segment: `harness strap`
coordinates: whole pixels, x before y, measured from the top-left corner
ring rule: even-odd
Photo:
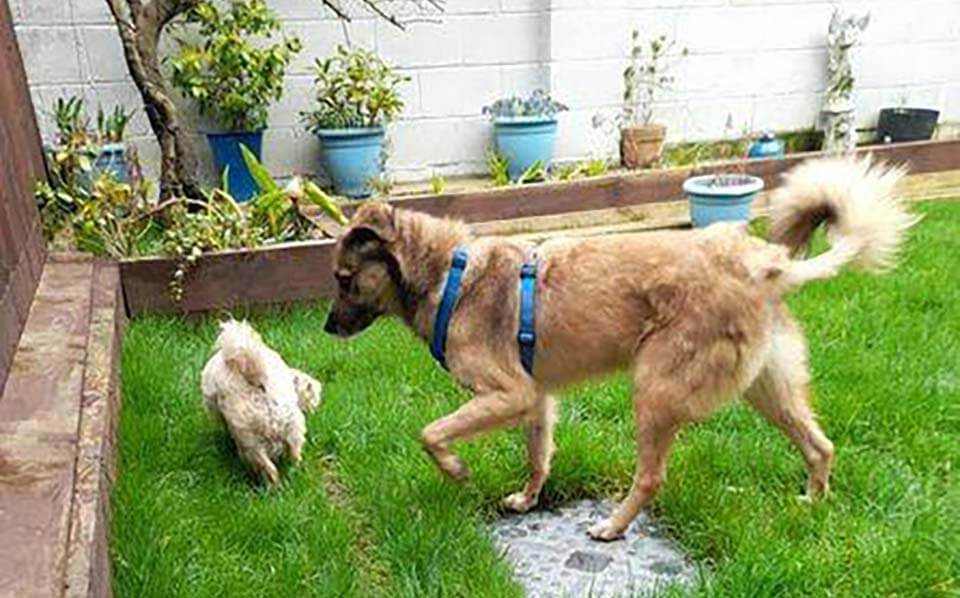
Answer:
[[[458,299],[463,274],[468,262],[468,253],[465,247],[458,247],[454,252],[450,268],[441,299],[437,310],[430,349],[434,358],[446,369],[445,350],[449,323]]]
[[[526,372],[532,376],[534,364],[536,340],[535,309],[537,274],[538,265],[536,260],[522,264],[520,275],[520,303],[518,340],[521,362]]]

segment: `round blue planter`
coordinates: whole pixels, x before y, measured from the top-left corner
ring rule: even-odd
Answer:
[[[101,146],[97,157],[93,165],[94,179],[104,174],[109,174],[116,180],[123,183],[129,183],[129,172],[126,157],[126,146],[122,143],[109,143]]]
[[[516,180],[537,161],[541,162],[544,168],[548,167],[553,155],[558,125],[556,119],[540,117],[503,117],[495,119],[495,140],[498,150],[508,161],[510,178]]]
[[[245,145],[254,153],[258,160],[261,160],[263,131],[247,132],[207,133],[208,141],[212,151],[218,176],[222,178],[224,169],[228,169],[227,180],[228,190],[231,196],[239,201],[248,201],[257,195],[259,190],[246,165],[240,149],[241,144]]]
[[[325,171],[331,179],[336,193],[352,198],[367,198],[373,193],[370,182],[382,173],[382,151],[385,135],[383,127],[369,127],[371,128],[325,129],[317,131],[323,150],[323,163]]]
[[[783,158],[785,155],[785,145],[783,141],[776,138],[772,132],[765,132],[759,139],[754,141],[750,146],[748,150],[748,157],[756,159],[773,158]]]
[[[691,219],[695,228],[702,228],[721,221],[749,221],[751,205],[756,195],[764,186],[762,179],[749,175],[705,175],[690,178],[683,183],[683,190],[689,197]]]

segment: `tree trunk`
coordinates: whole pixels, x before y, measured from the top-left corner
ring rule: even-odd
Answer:
[[[174,18],[197,4],[199,0],[150,0],[144,5],[141,0],[126,0],[128,11],[124,11],[119,0],[106,0],[117,24],[130,74],[141,95],[150,124],[161,150],[160,196],[163,201],[175,197],[202,198],[201,189],[197,181],[197,161],[193,148],[180,126],[177,109],[172,99],[160,66],[158,45],[163,28]]]

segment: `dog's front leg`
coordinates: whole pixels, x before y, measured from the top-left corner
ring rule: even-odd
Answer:
[[[528,396],[523,391],[495,391],[482,393],[449,415],[434,421],[423,429],[421,437],[424,448],[438,466],[447,476],[456,481],[462,481],[469,478],[470,472],[464,461],[448,449],[454,441],[464,440],[493,429],[515,425],[522,420],[530,406]]]
[[[527,427],[527,448],[530,473],[530,478],[522,491],[511,494],[503,499],[503,506],[507,509],[517,512],[526,512],[537,505],[542,488],[549,474],[552,455],[554,450],[553,437],[553,431],[555,420],[555,399],[548,395],[543,394],[538,397],[537,402],[529,413]]]

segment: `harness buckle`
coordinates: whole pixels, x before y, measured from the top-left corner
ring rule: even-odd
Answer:
[[[523,263],[521,270],[521,278],[536,278],[537,272],[537,264],[534,262]]]
[[[454,253],[451,265],[452,268],[461,269],[465,269],[468,261],[468,255],[466,251],[462,249],[458,248]]]
[[[523,345],[534,345],[535,343],[536,337],[535,333],[530,331],[523,330],[518,333],[518,342]]]

